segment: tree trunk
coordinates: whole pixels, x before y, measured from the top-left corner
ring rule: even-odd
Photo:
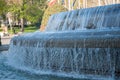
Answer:
[[[105,5],[107,5],[107,1],[105,0]]]
[[[72,6],[71,5],[71,10],[73,10],[73,0],[71,0]]]
[[[68,0],[69,10],[70,12],[71,8],[70,0]]]
[[[98,0],[98,5],[101,6],[101,2],[102,1]]]
[[[119,3],[119,0],[117,0],[117,3]]]
[[[21,18],[21,30],[19,31],[24,32],[24,20],[25,19]]]
[[[78,0],[78,9],[80,9],[81,3],[81,2],[82,1]]]
[[[83,8],[87,8],[87,0],[83,0]]]
[[[65,8],[67,8],[67,4],[66,0],[65,0],[64,4]]]
[[[58,4],[61,2],[58,0]]]

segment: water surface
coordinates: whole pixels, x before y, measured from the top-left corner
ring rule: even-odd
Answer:
[[[49,75],[35,74],[28,71],[24,71],[16,69],[8,65],[7,66],[6,59],[7,61],[6,56],[7,52],[0,52],[0,80],[90,80],[88,79],[79,79],[73,78],[61,77]]]
[[[62,76],[50,75],[49,73],[47,74],[37,74],[33,72],[31,71],[33,70],[29,71],[17,69],[8,65],[7,61],[7,57],[6,56],[8,52],[6,51],[2,52],[0,52],[0,80],[112,80],[114,79],[107,77],[109,78],[101,77],[96,77],[93,75],[94,76],[89,76],[88,78],[84,76],[85,77],[82,76],[78,78],[69,77],[65,77],[67,76],[63,74]],[[118,78],[117,80],[119,80]]]

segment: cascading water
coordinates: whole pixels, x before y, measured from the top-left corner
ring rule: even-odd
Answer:
[[[46,31],[63,31],[68,30],[66,31],[71,30],[79,30],[83,29],[81,30],[92,29],[101,29],[118,28],[120,27],[120,12],[119,8],[120,10],[119,4],[115,5],[114,4],[114,8],[113,5],[107,6],[107,7],[105,6],[93,8],[78,10],[71,11],[69,12],[65,12],[58,14],[53,15],[51,16],[47,26],[46,29]]]
[[[50,74],[54,74],[56,72],[69,74],[67,73],[75,74],[79,76],[81,74],[86,74],[107,75],[111,76],[116,75],[118,75],[120,71],[120,34],[120,4],[115,4],[117,5],[112,5],[93,8],[78,10],[68,12],[64,12],[59,14],[52,15],[49,21],[45,32],[39,32],[31,33],[16,37],[14,37],[11,41],[9,52],[7,58],[8,56],[8,63],[15,67],[15,66],[18,68],[25,67],[40,71],[48,71],[53,72]]]

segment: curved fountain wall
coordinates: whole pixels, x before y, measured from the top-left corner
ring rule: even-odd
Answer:
[[[120,19],[120,4],[115,4],[117,5],[112,5],[85,9],[72,11],[68,12],[64,12],[59,14],[56,14],[51,16],[49,21],[45,32],[39,32],[31,33],[20,36],[14,37],[11,41],[10,47],[9,50],[8,59],[9,63],[14,64],[20,66],[24,66],[29,67],[33,69],[47,71],[69,73],[78,74],[92,74],[107,75],[111,75],[111,76],[115,75],[119,75],[120,71]]]

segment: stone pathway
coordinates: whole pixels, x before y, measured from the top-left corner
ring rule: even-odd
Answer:
[[[1,37],[1,41],[2,45],[9,45],[11,39],[12,38],[8,36],[6,37]]]
[[[9,46],[11,38],[10,36],[4,36],[6,37],[1,37],[1,41],[2,45],[0,47],[0,51],[5,51],[9,49]]]
[[[13,35],[11,36],[7,36],[1,37],[1,41],[2,45],[0,47],[0,51],[8,50],[9,48],[10,41],[12,37],[17,36],[19,35]]]

